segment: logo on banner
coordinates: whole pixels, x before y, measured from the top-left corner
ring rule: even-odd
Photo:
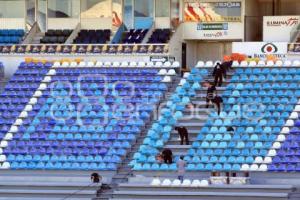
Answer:
[[[210,38],[220,38],[228,35],[228,32],[226,31],[219,31],[215,33],[205,33],[204,32],[203,37]]]
[[[278,47],[272,43],[268,43],[264,45],[263,45],[261,49],[261,52],[268,54],[275,53],[278,51]]]
[[[299,18],[293,17],[291,18],[290,18],[286,20],[277,20],[267,21],[267,26],[293,26],[298,24],[299,22]]]

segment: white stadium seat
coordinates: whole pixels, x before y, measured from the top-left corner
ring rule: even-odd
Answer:
[[[288,67],[292,65],[292,62],[290,60],[286,60],[285,62],[284,60],[283,66]]]
[[[111,62],[107,61],[104,63],[105,68],[106,67],[111,67]]]
[[[277,155],[276,150],[274,149],[270,149],[268,152],[267,156],[273,157]]]
[[[86,62],[82,61],[78,64],[78,67],[86,67]]]
[[[170,76],[165,76],[161,82],[167,83],[172,82],[172,80]]]
[[[42,91],[47,89],[47,84],[43,83],[41,83],[38,89],[39,90],[41,90]]]
[[[87,64],[87,67],[95,67],[95,63],[93,61],[89,61]]]
[[[249,67],[254,67],[258,64],[254,61],[250,61],[249,63]]]
[[[300,105],[296,105],[295,109],[294,110],[294,111],[299,112],[300,112]]]
[[[95,67],[102,67],[103,66],[103,62],[99,61],[97,61],[95,65]]]
[[[77,67],[77,62],[73,61],[70,63],[70,67]]]
[[[248,164],[243,164],[241,167],[241,171],[249,171],[250,168]]]
[[[174,69],[170,69],[169,71],[168,69],[167,75],[174,76],[176,75],[176,71]]]
[[[240,65],[238,61],[233,61],[232,67],[239,67]]]
[[[129,66],[132,67],[136,67],[137,65],[137,63],[135,62],[130,62]]]
[[[165,62],[163,66],[166,67],[171,67],[172,63],[171,65],[171,62],[167,61],[168,62]]]
[[[266,65],[265,61],[261,60],[260,60],[257,65],[258,66],[262,67],[266,66]]]
[[[268,168],[266,164],[261,164],[259,167],[258,171],[267,171]]]
[[[16,123],[15,121],[14,125],[19,126],[23,124],[23,120],[18,118],[17,120],[16,118]],[[32,105],[28,105],[26,106],[30,106]]]
[[[258,171],[259,168],[257,164],[252,164],[250,167],[250,171]]]
[[[187,179],[185,179],[184,181],[183,179],[182,186],[184,186],[186,187],[191,186],[191,180]]]
[[[13,134],[11,133],[7,133],[4,138],[4,140],[7,140],[8,141],[13,139]]]
[[[268,164],[272,162],[272,158],[268,156],[264,158],[264,163]]]
[[[50,69],[47,75],[48,75],[52,76],[56,74],[56,70],[54,69]]]
[[[51,82],[51,76],[45,76],[43,81],[44,83],[48,83]]]
[[[63,62],[61,66],[62,67],[69,67],[70,63],[69,65],[69,62]]]
[[[174,186],[180,186],[181,185],[181,181],[179,179],[175,179],[175,181],[174,179],[171,185]]]
[[[120,66],[121,67],[128,67],[128,62],[124,61],[123,61]]]
[[[199,180],[193,180],[191,184],[192,187],[200,187],[201,185],[201,181]]]
[[[181,79],[178,85],[181,86],[185,84],[187,82],[186,79]]]
[[[9,131],[9,132],[14,133],[18,132],[18,127],[16,126],[11,126],[10,130]]]
[[[172,67],[176,68],[180,67],[180,63],[177,61],[176,61],[172,63]]]
[[[28,117],[28,113],[26,111],[22,111],[20,114],[20,118],[27,118]]]
[[[283,127],[281,131],[282,134],[288,134],[290,130],[289,127]]]
[[[274,66],[274,61],[270,60],[271,61],[267,61],[266,66],[270,67]]]
[[[214,61],[208,61],[205,63],[205,67],[214,67],[213,62]]]
[[[61,66],[60,62],[56,61],[55,63],[54,61],[53,67],[60,67]]]
[[[146,63],[145,65],[145,62],[141,61],[139,62],[138,63],[138,67],[145,67]]]
[[[9,169],[10,167],[10,166],[9,162],[4,162],[0,168],[3,169]]]
[[[187,78],[190,74],[189,72],[186,72],[183,74],[183,78]]]
[[[167,75],[167,70],[165,69],[161,69],[160,71],[159,69],[158,75]]]
[[[38,97],[42,96],[42,92],[38,90],[33,94],[33,97]]]
[[[260,156],[256,157],[255,158],[254,163],[263,163],[263,158]]]
[[[34,110],[33,109],[32,105],[26,105],[24,109],[24,111],[28,111],[27,112]]]
[[[248,62],[247,61],[243,61],[240,63],[240,67],[248,67]]]
[[[292,112],[290,116],[290,119],[298,119],[298,117],[299,117],[297,112]]]
[[[277,137],[276,141],[281,142],[285,141],[286,139],[285,135],[281,134],[280,133]]]
[[[2,148],[6,148],[8,146],[8,142],[4,140],[2,140],[0,144],[1,149]]]
[[[154,67],[154,63],[152,62],[147,62],[146,67]]]
[[[281,147],[281,146],[280,142],[274,142],[272,146],[273,149],[280,149]]]
[[[162,181],[164,182],[161,183],[161,186],[170,186],[172,183],[170,179],[166,179]]]
[[[29,101],[30,106],[31,105],[35,105],[37,102],[37,98],[32,97]]]
[[[151,183],[150,185],[155,186],[159,186],[161,183],[160,179],[156,178],[154,178]]]
[[[279,67],[283,66],[283,61],[281,60],[277,60],[275,64],[275,65]]]
[[[202,61],[198,61],[197,65],[195,66],[198,68],[204,67],[205,65],[206,64]]]
[[[113,67],[119,67],[120,65],[120,63],[118,62],[113,62]]]
[[[299,60],[295,60],[294,62],[293,60],[293,66],[295,67],[299,67],[300,65],[300,61]]]
[[[294,120],[289,119],[288,121],[287,119],[285,126],[294,126]]]
[[[163,63],[161,62],[157,62],[154,64],[156,65],[154,66],[159,68],[163,67]]]
[[[4,155],[0,155],[0,162],[5,162],[6,160],[6,156]]]
[[[209,185],[209,182],[206,180],[201,180],[201,184],[200,185],[201,187],[205,187]]]

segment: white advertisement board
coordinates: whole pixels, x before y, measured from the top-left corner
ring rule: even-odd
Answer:
[[[268,42],[274,41],[279,42],[290,42],[292,29],[293,30],[294,29],[299,25],[300,21],[300,16],[264,16],[263,21],[263,41]]]
[[[284,42],[276,42],[272,43],[264,42],[233,42],[232,47],[232,52],[235,53],[240,53],[248,55],[246,56],[257,57],[263,59],[268,55],[273,55],[281,59],[286,58],[287,52],[288,43]]]
[[[189,22],[185,22],[183,28],[183,39],[190,40],[234,40],[238,39],[243,40],[244,36],[244,32],[243,23],[235,22],[227,22],[203,23]]]

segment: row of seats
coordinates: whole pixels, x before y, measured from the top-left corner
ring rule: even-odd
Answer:
[[[141,43],[146,35],[148,31],[148,29],[130,29],[129,31],[125,32],[123,32],[122,39],[121,38],[121,43],[126,43],[130,44]]]
[[[0,29],[0,44],[19,44],[22,40],[23,37],[25,33],[24,30],[20,29]]]
[[[78,44],[104,44],[108,42],[110,40],[111,32],[109,29],[101,30],[87,30],[83,29],[85,30],[80,30],[77,37],[75,38],[73,43]]]
[[[154,44],[157,43],[168,43],[171,37],[171,30],[169,29],[155,29],[151,36],[150,37],[148,41],[148,43]]]
[[[296,67],[300,66],[300,61],[298,60],[293,60],[295,61],[289,60],[287,60],[283,61],[279,60],[274,63],[274,61],[268,61],[266,62],[262,60],[261,60],[257,63],[254,61],[246,62],[248,61],[237,62],[239,61],[234,61],[232,65],[234,67],[273,67]],[[208,67],[213,67],[217,64],[215,63],[222,63],[222,61],[218,61],[212,62],[214,61],[209,61],[203,62],[205,61],[199,61],[196,65],[195,67],[197,68]]]
[[[117,67],[115,68],[122,67],[140,67],[138,68],[148,67],[152,68],[155,67],[160,68],[164,67],[167,68],[178,68],[180,65],[180,63],[176,61],[172,63],[170,62],[161,63],[163,62],[155,62],[157,63],[150,62],[144,63],[146,62],[125,62],[127,61],[121,62],[108,62],[110,61],[104,62],[99,61],[97,62],[79,62],[81,63],[73,62],[62,62],[64,63],[58,62],[54,62],[54,67]]]
[[[60,44],[65,43],[69,36],[71,35],[72,31],[73,30],[69,30],[65,29],[66,30],[48,30],[45,34],[45,35],[40,41],[40,43],[47,44],[47,43],[51,44],[60,43]]]
[[[176,179],[172,181],[169,179],[167,179],[161,180],[157,178],[155,178],[151,181],[150,185],[153,186],[160,186],[167,187],[165,186],[178,187],[207,187],[209,185],[209,181],[207,180],[200,180],[196,179],[194,180],[186,179],[181,182],[180,180]]]

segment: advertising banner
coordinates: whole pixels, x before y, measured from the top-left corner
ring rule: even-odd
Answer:
[[[227,23],[184,23],[183,37],[184,39],[193,40],[197,39],[202,40],[234,40],[238,39],[242,40],[244,37],[243,24],[241,23],[229,22]]]
[[[300,56],[300,43],[289,43],[287,49],[288,47],[288,53],[291,54],[299,54]]]
[[[287,54],[287,43],[283,42],[266,43],[264,42],[233,42],[232,47],[232,52],[235,53],[241,53],[251,57],[254,58],[254,57],[264,59],[268,55],[273,55],[281,59],[286,58]]]
[[[294,29],[299,25],[300,21],[300,16],[264,16],[263,21],[263,41],[268,42],[274,41],[279,42],[289,42],[291,39],[293,32]]]
[[[187,22],[240,22],[241,20],[241,4],[243,4],[239,1],[235,1],[213,2],[205,2],[198,0],[185,0],[184,3],[184,21]]]
[[[80,45],[70,44],[46,44],[48,45],[42,44],[31,44],[25,45],[22,44],[18,45],[0,45],[0,54],[59,54],[163,54],[161,53],[168,54],[169,52],[169,44],[153,44],[155,45],[147,44],[120,44],[115,45],[109,44],[84,44]]]

